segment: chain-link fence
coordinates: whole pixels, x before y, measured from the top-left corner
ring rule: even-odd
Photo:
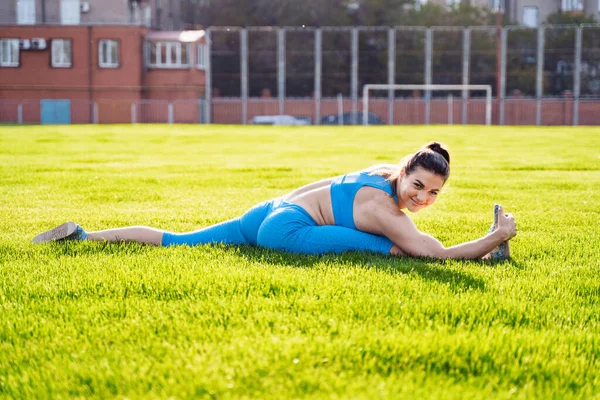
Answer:
[[[374,83],[402,84],[484,84],[493,87],[493,122],[499,124],[598,124],[600,119],[590,111],[600,98],[600,25],[578,26],[545,26],[535,29],[520,26],[498,27],[391,27],[255,28],[210,28],[210,36],[237,35],[237,52],[231,47],[232,54],[239,54],[239,65],[227,81],[219,78],[220,71],[235,68],[223,57],[222,40],[215,40],[212,60],[213,80],[207,89],[218,96],[225,92],[233,98],[236,91],[221,89],[239,84],[240,98],[212,99],[210,116],[213,123],[251,123],[255,115],[291,114],[318,124],[334,115],[348,113],[352,124],[361,110],[359,94],[363,85]],[[443,91],[395,92],[380,94],[381,98],[371,100],[371,111],[384,123],[480,123],[485,120],[483,93],[465,91],[461,93]],[[429,121],[423,115],[433,115]]]
[[[70,101],[69,123],[254,123],[257,116],[295,116],[300,123],[360,124],[362,86],[369,84],[483,84],[491,86],[494,98],[492,115],[494,124],[571,125],[600,123],[600,25],[585,24],[578,26],[543,26],[537,29],[519,26],[497,27],[291,27],[287,28],[263,27],[211,27],[207,33],[210,50],[206,80],[206,101],[123,100]],[[484,93],[473,91],[387,91],[374,93],[370,108],[375,123],[394,124],[433,123],[473,124],[485,121]],[[40,101],[0,101],[0,123],[53,123],[45,119]]]

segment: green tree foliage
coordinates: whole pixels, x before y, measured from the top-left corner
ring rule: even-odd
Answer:
[[[419,10],[413,9],[408,11],[400,22],[404,25],[431,26],[464,26],[487,25],[491,25],[495,24],[495,14],[488,9],[481,8],[463,4],[455,6],[449,10],[439,5],[433,4],[428,4],[423,6]]]
[[[496,14],[487,9],[463,4],[449,8],[429,3],[417,9],[413,0],[183,0],[187,7],[185,17],[191,26],[303,26],[310,27],[343,26],[459,26],[496,25]],[[507,82],[508,95],[515,89],[526,95],[534,95],[536,84],[536,51],[537,35],[535,29],[524,29],[508,33]],[[350,31],[328,32],[323,37],[323,96],[334,96],[338,93],[350,95]],[[544,80],[545,94],[559,94],[572,86],[572,77],[567,76],[573,56],[569,52],[574,46],[574,33],[572,28],[546,32],[546,68]],[[252,33],[249,38],[249,63],[251,96],[259,95],[267,87],[274,96],[277,90],[276,56],[277,52],[276,30],[262,34]],[[286,96],[310,96],[314,61],[313,53],[314,39],[307,30],[307,35],[286,35],[286,71],[289,75],[286,84]],[[224,95],[239,95],[239,42],[236,31],[226,37],[221,33],[213,35],[213,85]],[[387,82],[387,39],[384,33],[362,31],[359,36],[359,87],[366,83]],[[420,31],[404,31],[396,36],[396,82],[401,83],[423,83],[424,57],[424,34]],[[460,83],[462,74],[462,35],[458,33],[436,34],[434,40],[433,69],[433,83]],[[495,90],[497,61],[495,29],[471,33],[471,82],[492,84]],[[558,13],[548,16],[546,23],[555,25],[593,23],[595,18],[576,13]],[[508,17],[504,15],[502,25],[510,24]]]
[[[594,15],[586,15],[582,13],[562,13],[554,13],[549,15],[546,20],[546,24],[557,25],[581,24],[588,23],[595,23],[597,22],[593,16]]]
[[[436,4],[427,4],[417,9],[413,5],[415,0],[235,0],[205,0],[201,3],[193,0],[182,0],[185,21],[190,25],[215,26],[342,26],[354,25],[371,26],[418,25],[424,26],[441,25],[454,25],[458,26],[475,25],[484,25],[493,23],[494,15],[489,10],[466,5],[455,6],[450,10]]]

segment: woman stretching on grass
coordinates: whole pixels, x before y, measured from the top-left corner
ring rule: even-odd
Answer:
[[[188,233],[173,233],[147,227],[128,227],[92,232],[87,232],[73,222],[63,224],[34,238],[34,243],[64,240],[90,240],[115,242],[128,241],[163,246],[213,244],[241,245],[247,244],[296,253],[312,254],[337,253],[348,251],[368,251],[385,254],[431,257],[441,259],[454,259],[505,258],[509,256],[508,241],[516,235],[516,224],[512,215],[504,213],[501,207],[496,207],[494,224],[487,235],[476,240],[446,248],[435,238],[419,231],[403,210],[416,212],[434,203],[450,172],[450,156],[444,146],[436,142],[431,142],[413,154],[404,158],[400,165],[382,164],[360,171],[311,183],[281,197],[260,203],[238,218]]]

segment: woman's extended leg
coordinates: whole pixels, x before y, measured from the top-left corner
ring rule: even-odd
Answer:
[[[38,243],[67,240],[86,240],[116,242],[130,241],[140,243],[160,246],[214,244],[218,243],[235,245],[244,244],[256,244],[256,238],[259,226],[270,212],[279,199],[259,203],[240,217],[191,232],[181,233],[175,233],[143,226],[135,226],[97,231],[87,232],[74,222],[68,222],[35,237],[31,242]]]
[[[131,241],[139,243],[160,246],[162,242],[163,235],[165,231],[153,228],[142,226],[134,226],[128,227],[111,229],[91,232],[87,232],[87,240],[98,241],[118,242]]]

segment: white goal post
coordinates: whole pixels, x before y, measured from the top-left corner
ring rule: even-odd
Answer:
[[[457,84],[453,85],[435,84],[368,84],[363,86],[363,125],[368,125],[369,102],[368,102],[370,90],[417,90],[430,91],[435,90],[458,91],[473,90],[486,91],[486,106],[485,115],[486,125],[491,125],[492,103],[492,89],[491,85],[467,85]]]

